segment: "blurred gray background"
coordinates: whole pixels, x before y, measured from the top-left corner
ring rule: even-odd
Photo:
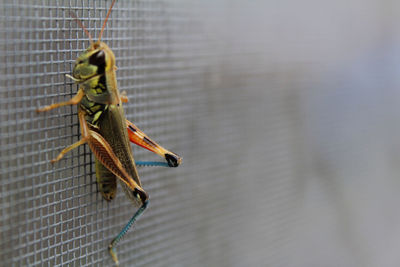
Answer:
[[[118,68],[117,75],[120,90],[127,92],[131,102],[125,105],[126,116],[159,143],[184,157],[184,164],[177,169],[155,168],[139,168],[143,185],[151,197],[150,207],[136,225],[121,242],[118,249],[121,266],[400,266],[400,260],[400,167],[399,116],[400,92],[400,5],[398,1],[361,0],[317,1],[229,1],[117,0],[103,38],[114,51]],[[75,107],[67,107],[38,115],[34,112],[37,107],[68,99],[76,92],[77,86],[64,75],[71,72],[75,58],[89,45],[88,39],[70,16],[70,10],[76,14],[96,38],[111,1],[67,0],[50,1],[8,0],[0,4],[1,93],[0,230],[0,266],[112,266],[106,246],[123,227],[135,210],[121,191],[112,203],[106,203],[97,191],[92,156],[88,147],[81,147],[53,166],[48,162],[64,147],[79,139],[79,130]],[[154,160],[155,156],[135,146],[135,159]]]

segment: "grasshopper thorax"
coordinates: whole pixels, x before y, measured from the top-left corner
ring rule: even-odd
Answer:
[[[113,70],[115,65],[115,58],[113,52],[104,42],[98,41],[91,44],[88,49],[81,54],[76,60],[72,75],[78,81],[82,82],[96,76],[103,75],[110,70]]]

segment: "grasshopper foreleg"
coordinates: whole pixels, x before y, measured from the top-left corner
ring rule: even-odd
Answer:
[[[78,147],[79,146],[88,142],[90,136],[89,135],[90,131],[88,127],[87,123],[85,120],[85,113],[80,108],[78,111],[78,115],[81,128],[81,132],[82,138],[77,142],[63,149],[55,159],[51,160],[51,163],[54,163],[62,159],[65,154],[73,149]],[[79,95],[79,91],[78,93],[75,97]],[[67,102],[62,102],[65,103]]]
[[[62,106],[71,105],[75,105],[79,103],[82,99],[85,94],[83,90],[84,89],[79,89],[77,93],[74,97],[67,101],[63,102],[61,102],[46,106],[42,108],[37,109],[36,111],[38,112],[42,112],[51,110]]]
[[[86,143],[87,142],[86,139],[81,139],[81,140],[62,150],[56,158],[51,160],[51,163],[54,163],[62,159],[65,154],[71,150],[81,145]]]

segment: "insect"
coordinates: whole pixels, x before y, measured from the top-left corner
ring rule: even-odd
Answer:
[[[53,163],[57,162],[69,151],[83,144],[87,143],[95,156],[95,165],[98,188],[105,200],[110,201],[116,196],[117,179],[118,180],[126,194],[139,208],[135,212],[130,220],[122,230],[111,242],[108,249],[117,266],[119,263],[115,247],[120,240],[148,206],[149,196],[142,187],[135,165],[150,166],[178,167],[182,160],[178,155],[162,147],[152,140],[132,123],[125,119],[122,103],[128,101],[127,97],[118,91],[116,76],[115,56],[112,51],[105,43],[101,42],[101,38],[112,9],[117,0],[113,0],[103,23],[98,40],[94,42],[89,32],[79,20],[73,15],[79,25],[89,37],[90,46],[77,58],[71,75],[65,75],[77,83],[79,87],[77,94],[68,101],[57,103],[37,109],[37,112],[43,112],[67,105],[77,105],[81,136],[80,140],[62,150],[56,158],[51,161]],[[167,162],[134,162],[130,141],[163,157]]]

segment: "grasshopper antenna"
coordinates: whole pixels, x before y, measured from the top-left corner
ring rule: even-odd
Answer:
[[[87,29],[77,17],[74,12],[71,11],[70,14],[74,19],[77,23],[84,31],[89,38],[91,46],[93,44],[93,40],[91,35],[90,33]]]
[[[102,27],[98,40],[99,43],[101,39],[101,38],[107,22],[110,15],[112,9],[116,1],[117,0],[113,0],[107,14]]]

